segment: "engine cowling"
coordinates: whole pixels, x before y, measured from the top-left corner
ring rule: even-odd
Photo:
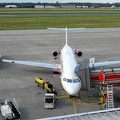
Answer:
[[[79,49],[75,49],[75,52],[74,53],[79,57],[83,56],[82,55],[82,51]]]
[[[55,49],[52,54],[53,54],[55,60],[56,59],[57,59],[60,53],[59,49]]]

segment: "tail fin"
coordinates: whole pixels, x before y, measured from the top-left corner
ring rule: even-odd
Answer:
[[[50,30],[65,30],[66,32],[66,46],[68,44],[68,40],[67,31],[70,30],[81,30],[86,28],[69,28],[65,27],[67,28],[47,28]]]
[[[68,41],[67,34],[67,27],[65,28],[66,32],[66,46]]]

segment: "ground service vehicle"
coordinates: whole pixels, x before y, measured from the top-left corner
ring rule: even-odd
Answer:
[[[8,105],[6,100],[3,102],[1,102],[1,113],[5,120],[6,119],[12,119],[13,118],[13,114],[11,109],[9,105]]]
[[[18,109],[18,104],[14,98],[13,97],[12,101],[9,101],[7,98],[6,100],[1,102],[0,105],[1,113],[4,118],[4,119],[8,120],[8,119],[12,120],[10,119],[15,119],[20,118],[21,114]]]
[[[53,94],[57,95],[57,91],[56,93],[55,89],[53,89],[53,85],[49,82],[47,82],[41,78],[36,77],[35,80],[36,84],[37,82],[38,88],[40,86],[48,92],[46,93],[55,93]]]
[[[54,108],[54,101],[55,103],[54,99],[55,101],[54,94],[55,93],[46,93],[44,97],[44,108]]]

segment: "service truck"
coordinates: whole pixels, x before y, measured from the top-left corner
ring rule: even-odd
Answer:
[[[46,93],[44,97],[44,108],[54,108],[54,104],[55,100],[54,93]]]
[[[0,106],[1,110],[1,113],[4,119],[12,119],[13,117],[13,113],[10,107],[7,103],[7,100],[6,100],[2,102],[1,103],[1,108]]]
[[[0,107],[1,113],[4,119],[7,120],[15,119],[20,118],[21,114],[18,109],[18,103],[17,102],[13,97],[12,101],[9,101],[7,98],[6,100],[1,102],[0,105]]]

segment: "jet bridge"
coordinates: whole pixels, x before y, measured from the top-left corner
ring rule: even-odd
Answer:
[[[90,74],[89,67],[89,63],[82,63],[75,68],[75,72],[80,79],[82,83],[82,90],[86,90],[89,91],[90,89]]]

